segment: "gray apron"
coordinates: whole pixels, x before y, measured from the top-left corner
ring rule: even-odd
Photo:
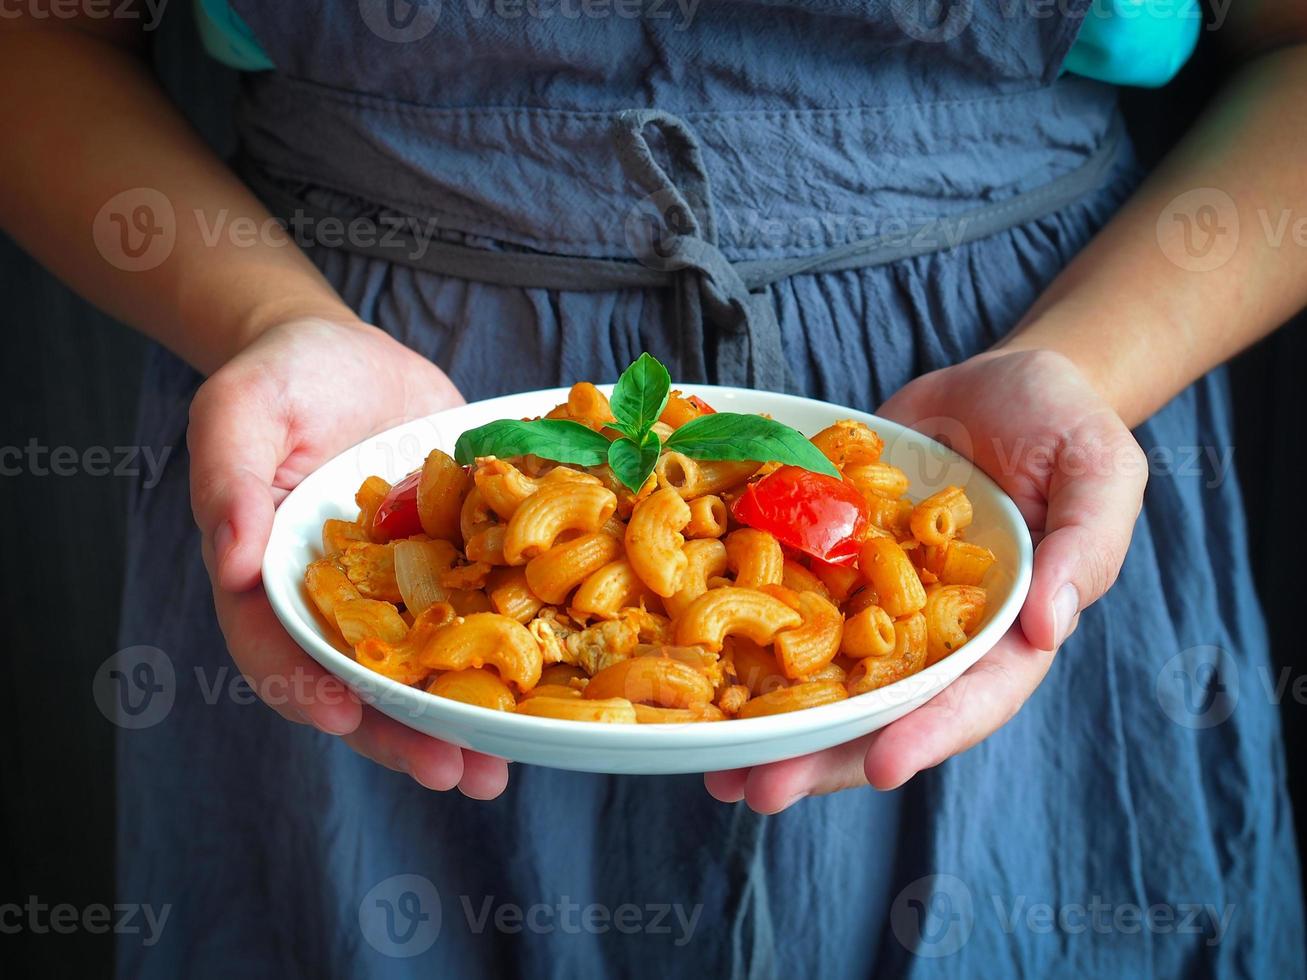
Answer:
[[[862,789],[805,801],[773,818],[710,800],[697,777],[606,777],[515,766],[507,794],[490,804],[430,792],[256,706],[210,696],[213,678],[231,668],[216,626],[186,496],[185,409],[200,379],[163,351],[154,352],[142,403],[141,443],[176,447],[160,484],[134,499],[122,641],[164,649],[175,672],[175,700],[162,722],[119,735],[119,874],[122,897],[167,895],[175,907],[156,945],[120,937],[119,970],[129,976],[809,976],[1033,974],[1104,976],[1302,972],[1301,907],[1275,707],[1253,696],[1267,661],[1233,480],[1156,473],[1119,585],[1083,619],[1042,688],[1002,732],[892,794]],[[401,228],[385,243],[309,247],[310,256],[358,313],[441,365],[469,399],[587,379],[606,381],[647,348],[683,379],[786,389],[869,410],[915,375],[960,361],[999,340],[1118,205],[1136,180],[1109,87],[1057,75],[1082,13],[955,2],[929,21],[909,2],[708,2],[690,11],[646,0],[639,16],[549,5],[328,3],[236,4],[279,70],[247,78],[239,110],[242,172],[277,212]],[[1229,651],[1226,684],[1250,693],[1220,726],[1177,724],[1154,694],[1172,659],[1203,644]],[[1215,374],[1186,391],[1137,432],[1147,451],[1230,443],[1225,380]],[[1171,928],[1043,928],[1029,910],[1098,903],[1111,907],[1181,906]],[[1179,929],[1190,904],[1235,911]]]

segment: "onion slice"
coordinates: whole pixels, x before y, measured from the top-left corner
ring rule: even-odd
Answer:
[[[407,610],[416,616],[435,603],[447,601],[450,592],[439,584],[440,575],[451,567],[457,559],[458,553],[451,543],[441,540],[428,541],[400,540],[393,543],[395,575],[399,590]]]

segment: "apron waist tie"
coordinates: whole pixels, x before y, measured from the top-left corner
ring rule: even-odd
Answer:
[[[709,181],[697,136],[682,119],[664,111],[645,109],[620,112],[613,130],[618,157],[627,177],[646,194],[626,223],[627,239],[640,263],[675,274],[682,371],[706,374],[707,361],[713,361],[718,382],[765,390],[785,391],[793,388],[782,350],[780,326],[768,297],[761,291],[752,291],[718,247],[716,220]],[[645,134],[649,128],[657,132],[667,148],[675,178],[659,165]],[[639,219],[651,209],[654,213],[651,225]],[[710,339],[717,341],[711,354],[705,348]],[[713,338],[706,328],[710,325],[717,328]]]
[[[344,236],[338,245],[346,251],[445,276],[509,287],[578,291],[608,291],[620,289],[671,289],[674,294],[682,349],[679,353],[681,379],[778,391],[792,391],[792,377],[783,353],[780,324],[765,288],[791,276],[873,267],[971,242],[1055,212],[1101,185],[1117,160],[1124,130],[1118,118],[1097,148],[1077,168],[1041,186],[1002,201],[891,234],[858,240],[810,256],[731,262],[719,248],[710,185],[697,138],[685,120],[661,110],[642,109],[619,112],[614,123],[614,143],[625,174],[646,196],[636,203],[625,226],[626,238],[638,260],[601,259],[532,252],[491,251],[417,236],[410,225],[388,228],[385,236]],[[347,226],[359,217],[342,215],[311,205],[265,173],[255,160],[241,158],[237,169],[274,215],[289,223],[330,221]],[[660,136],[676,175],[660,166],[646,134],[652,128]]]

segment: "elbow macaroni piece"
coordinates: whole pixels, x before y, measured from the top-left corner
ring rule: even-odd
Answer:
[[[868,517],[873,529],[878,529],[883,535],[901,541],[911,537],[910,518],[913,506],[906,498],[890,498],[877,494],[869,494],[864,497],[867,505]]]
[[[684,531],[685,536],[692,539],[703,538],[721,538],[726,532],[729,518],[726,505],[719,495],[709,494],[689,500],[690,520]]]
[[[821,594],[823,598],[830,599],[830,592],[818,576],[794,559],[786,558],[783,565],[781,584],[788,589],[797,592],[812,591]]]
[[[622,549],[621,543],[602,531],[592,531],[558,544],[529,561],[526,566],[526,580],[532,592],[547,603],[559,604],[565,601],[569,593],[586,579],[620,556]]]
[[[335,606],[335,617],[338,628],[345,639],[351,646],[356,646],[365,640],[375,638],[391,644],[401,643],[410,630],[393,604],[385,601],[360,598],[341,602]]]
[[[802,617],[782,601],[764,592],[731,586],[708,590],[696,599],[680,617],[676,630],[676,643],[683,646],[702,646],[713,651],[720,651],[727,635],[740,634],[759,644],[770,644],[779,631],[800,626]]]
[[[608,398],[591,382],[578,382],[570,389],[567,401],[568,412],[572,419],[583,423],[595,429],[599,429],[615,421]]]
[[[839,652],[844,628],[844,620],[837,607],[817,593],[811,592],[790,593],[792,606],[803,619],[799,626],[779,632],[774,639],[775,655],[784,675],[791,680],[806,679],[827,666]]]
[[[506,521],[512,518],[519,506],[539,489],[539,481],[524,474],[515,466],[505,460],[489,459],[478,464],[474,474],[475,486],[486,506],[501,519]]]
[[[837,660],[832,661],[804,678],[804,682],[831,681],[844,685],[847,679],[848,672],[845,666]]]
[[[462,670],[448,671],[438,676],[427,688],[428,692],[442,697],[499,711],[513,711],[516,706],[516,701],[510,689],[493,671],[483,668],[469,668]]]
[[[701,708],[711,703],[714,691],[712,685],[704,675],[690,666],[675,659],[657,656],[634,656],[607,667],[595,674],[590,680],[584,691],[585,699],[623,698],[631,702],[651,703],[670,708]]]
[[[944,550],[943,557],[938,574],[939,581],[946,585],[965,585],[980,586],[987,572],[997,559],[989,549],[954,538],[950,540]]]
[[[486,563],[498,566],[504,566],[508,564],[504,556],[504,542],[507,529],[505,525],[495,524],[478,531],[466,539],[466,556],[469,561]]]
[[[308,564],[305,573],[305,585],[310,597],[321,614],[332,623],[336,623],[335,609],[341,603],[362,598],[361,594],[342,569],[333,559],[323,558]]]
[[[674,390],[669,393],[668,402],[658,420],[674,430],[704,413],[703,403],[696,404],[695,400],[685,397],[683,393],[678,390]]]
[[[453,608],[447,603],[437,603],[418,615],[402,640],[397,642],[391,642],[375,636],[367,638],[354,647],[357,661],[384,676],[403,684],[417,684],[432,672],[421,660],[421,652],[438,630],[453,620],[455,615]]]
[[[909,525],[912,535],[923,544],[941,546],[946,544],[960,531],[971,524],[973,513],[971,503],[960,487],[950,486],[928,497],[913,508],[909,518]]]
[[[417,507],[422,529],[429,537],[459,543],[461,507],[469,481],[462,467],[446,454],[437,449],[431,451],[424,462],[417,490]]]
[[[585,578],[573,597],[570,606],[573,611],[606,619],[616,618],[622,609],[653,601],[653,594],[639,577],[628,560],[620,558],[605,565]]]
[[[762,468],[762,462],[717,460],[702,460],[697,462],[697,483],[694,489],[694,496],[709,494],[717,494],[738,487]]]
[[[743,719],[791,712],[847,699],[849,695],[844,685],[836,681],[825,680],[798,684],[754,697],[740,708],[736,717]]]
[[[634,708],[637,724],[665,724],[698,723],[724,720],[724,715],[721,709],[714,705],[710,704],[695,708],[673,708],[637,703]]]
[[[671,596],[663,597],[663,605],[670,616],[679,617],[689,605],[709,588],[709,579],[723,575],[727,567],[727,549],[719,539],[699,539],[687,542],[682,549],[686,562],[680,588]]]
[[[478,466],[474,475],[475,484],[487,506],[505,521],[511,519],[520,505],[542,487],[566,483],[583,483],[601,485],[597,477],[563,466],[557,466],[540,477],[532,477],[523,473],[510,462],[496,459],[487,459]]]
[[[355,495],[355,501],[360,509],[358,521],[359,526],[367,532],[371,530],[375,513],[391,490],[391,485],[383,479],[377,476],[370,476],[363,481]]]
[[[681,531],[690,520],[690,508],[674,489],[665,488],[656,492],[635,507],[625,533],[625,543],[628,559],[638,575],[653,592],[662,597],[670,597],[681,587],[687,564],[682,548],[684,541]]]
[[[874,495],[891,499],[897,499],[907,493],[909,488],[909,480],[903,470],[883,462],[874,462],[849,467],[843,470],[844,479],[865,495]]]
[[[471,541],[476,535],[498,525],[497,516],[485,502],[479,490],[473,487],[463,499],[460,512],[460,532],[464,541]]]
[[[738,486],[759,470],[763,464],[757,462],[696,460],[676,451],[666,451],[655,466],[655,474],[661,486],[673,489],[684,499],[691,500],[707,495],[715,495]]]
[[[845,619],[841,648],[841,652],[847,656],[857,659],[888,656],[893,650],[896,642],[896,635],[892,618],[879,606],[871,604]]]
[[[730,637],[728,658],[731,673],[747,690],[751,696],[766,693],[789,685],[789,681],[785,676],[771,648],[762,646],[744,637]]]
[[[890,616],[896,619],[916,612],[925,606],[926,598],[925,591],[915,568],[901,546],[889,538],[871,537],[865,540],[860,552],[859,566],[868,584],[876,591],[880,604]]]
[[[877,463],[883,450],[883,441],[878,434],[863,423],[851,420],[840,420],[812,437],[811,441],[841,472],[848,467]]]
[[[523,625],[510,617],[494,613],[483,612],[469,615],[460,623],[452,623],[438,630],[420,653],[421,662],[432,670],[460,670],[472,667],[494,666],[503,680],[511,682],[521,691],[530,690],[538,682],[543,666],[542,654],[536,640]]]
[[[894,623],[895,645],[889,656],[871,656],[859,660],[850,673],[846,683],[850,695],[857,695],[877,689],[916,673],[924,667],[927,653],[927,634],[925,616],[919,612]]]
[[[730,533],[725,540],[729,569],[735,573],[735,584],[742,588],[760,589],[765,586],[782,584],[784,557],[780,544],[774,536],[767,532],[750,528],[742,528]]]
[[[526,567],[517,566],[496,568],[487,579],[487,593],[494,611],[516,620],[524,625],[533,620],[544,604],[543,600],[532,591],[528,583]]]
[[[616,497],[609,489],[597,484],[567,483],[542,488],[521,503],[508,523],[503,548],[505,560],[511,565],[520,565],[551,548],[560,535],[568,531],[587,532],[597,531],[616,510]]]
[[[984,614],[986,599],[985,591],[979,587],[964,585],[934,586],[928,593],[924,613],[927,635],[927,647],[926,666],[933,665],[960,647],[975,630]]]
[[[522,700],[516,709],[518,714],[572,721],[582,721],[615,724],[635,724],[637,719],[633,704],[624,698],[614,698],[602,700],[590,700],[579,697],[559,697],[542,696]]]

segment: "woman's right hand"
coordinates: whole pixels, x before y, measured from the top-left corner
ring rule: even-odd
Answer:
[[[376,328],[358,321],[305,317],[272,327],[217,371],[199,389],[190,408],[189,438],[192,507],[203,538],[203,556],[211,579],[218,618],[233,659],[255,691],[284,718],[342,737],[355,751],[393,770],[404,771],[428,789],[447,790],[457,786],[467,796],[486,800],[498,796],[507,784],[507,763],[421,735],[366,705],[297,646],[276,618],[262,588],[260,570],[277,503],[308,474],[329,459],[377,431],[463,402],[458,391],[442,370]]]

